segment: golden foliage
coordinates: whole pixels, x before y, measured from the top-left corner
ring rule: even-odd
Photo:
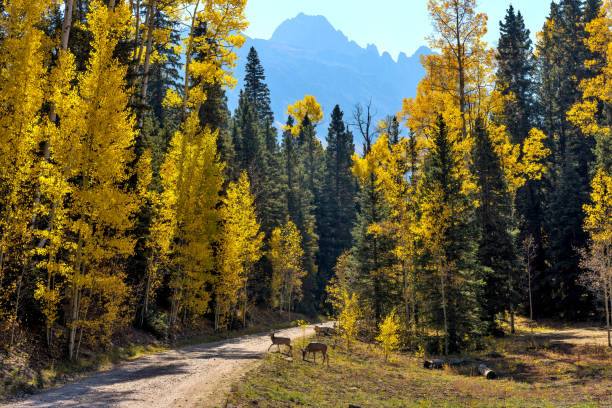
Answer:
[[[214,284],[217,322],[217,327],[223,326],[224,320],[231,308],[241,299],[247,300],[246,286],[248,275],[254,264],[261,258],[264,235],[256,218],[254,198],[250,191],[250,185],[247,174],[243,172],[240,177],[238,183],[230,183],[221,210],[221,217],[223,221],[219,240],[220,248],[217,256],[218,268],[218,275]]]
[[[389,359],[391,353],[398,350],[400,345],[400,340],[399,336],[400,326],[399,320],[395,310],[392,310],[379,325],[379,334],[375,339],[380,343],[385,355],[385,360]]]
[[[307,94],[303,99],[295,102],[296,103],[287,107],[287,114],[291,116],[296,120],[296,124],[292,127],[288,128],[284,125],[283,129],[290,129],[293,136],[297,137],[301,129],[301,122],[307,117],[315,127],[323,117],[323,113],[320,104],[317,102],[315,97]]]
[[[294,222],[288,220],[282,228],[277,228],[273,230],[269,243],[268,257],[272,264],[273,272],[271,284],[272,295],[272,299],[274,306],[278,307],[282,310],[291,311],[293,301],[299,299],[301,295],[302,278],[307,274],[303,267],[302,260],[304,252],[301,246],[302,237]]]

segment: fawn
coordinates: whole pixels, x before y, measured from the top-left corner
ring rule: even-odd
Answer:
[[[272,344],[268,347],[268,352],[273,345],[278,345],[278,350],[280,353],[280,345],[285,345],[289,348],[290,354],[292,351],[291,341],[290,338],[281,337],[277,337],[275,336],[275,332],[271,332],[270,336],[271,338]]]
[[[307,347],[306,348],[302,350],[303,360],[306,360],[306,357],[308,353],[312,353],[314,357],[314,361],[316,364],[316,353],[319,352],[322,354],[323,358],[323,362],[324,364],[327,359],[327,363],[329,366],[329,359],[327,355],[327,345],[320,343],[312,342],[314,343],[309,343]]]

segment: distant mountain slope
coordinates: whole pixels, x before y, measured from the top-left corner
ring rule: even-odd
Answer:
[[[247,54],[252,45],[256,49],[264,68],[271,94],[273,111],[278,122],[286,122],[286,107],[307,94],[313,94],[322,105],[327,121],[335,104],[339,104],[345,112],[345,118],[349,120],[355,103],[367,103],[371,98],[378,114],[377,119],[401,110],[403,98],[415,96],[417,85],[425,74],[420,62],[420,55],[432,53],[427,47],[421,47],[411,58],[401,53],[396,63],[387,52],[380,55],[375,45],[370,45],[365,49],[347,38],[341,31],[337,30],[322,16],[308,16],[300,13],[296,18],[287,20],[280,25],[269,40],[249,39],[238,53],[240,57],[236,71],[236,77],[239,81],[235,89],[228,91],[229,108],[233,112],[237,104],[239,91],[242,87]],[[319,132],[324,131],[320,125]]]

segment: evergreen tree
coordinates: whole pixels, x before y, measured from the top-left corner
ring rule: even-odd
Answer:
[[[479,231],[478,254],[478,262],[485,268],[484,283],[484,295],[482,299],[483,317],[490,329],[496,329],[495,324],[496,315],[507,310],[513,312],[516,303],[517,269],[517,256],[514,245],[513,238],[510,233],[511,225],[511,202],[502,170],[499,156],[495,153],[493,145],[482,119],[477,119],[474,132],[475,144],[473,155],[473,172],[479,189],[478,198],[479,205],[476,210],[476,220]]]
[[[382,224],[388,219],[390,212],[381,184],[375,174],[376,160],[367,149],[363,158],[354,157],[354,165],[352,170],[358,180],[360,189],[357,195],[357,205],[358,209],[356,221],[352,233],[354,246],[351,251],[356,265],[355,275],[352,280],[354,285],[352,289],[369,306],[376,324],[380,323],[382,318],[393,307],[393,272],[391,268],[394,261],[391,251],[394,247],[393,239],[388,234],[380,234],[372,230],[373,226]]]
[[[304,292],[303,304],[312,310],[316,301],[314,297],[317,286],[317,275],[318,271],[317,256],[319,248],[317,230],[316,231],[318,209],[321,205],[321,185],[323,176],[324,160],[324,153],[322,145],[316,137],[314,126],[307,114],[301,122],[299,134],[297,140],[297,157],[295,195],[297,204],[294,214],[289,214],[301,232],[304,255],[303,266],[307,273],[303,280]]]
[[[356,193],[356,183],[350,169],[352,165],[352,159],[355,149],[351,132],[346,129],[343,119],[343,113],[337,104],[332,113],[332,118],[327,137],[327,148],[325,152],[325,170],[317,221],[319,240],[318,264],[319,270],[318,278],[319,282],[318,289],[323,290],[332,276],[334,267],[340,255],[352,247],[351,231],[356,217],[355,197]]]
[[[481,331],[478,299],[481,299],[479,266],[476,259],[476,249],[477,235],[474,223],[473,210],[469,198],[463,191],[462,154],[449,136],[447,128],[441,115],[436,122],[431,148],[425,160],[423,176],[419,188],[419,195],[422,213],[421,218],[422,237],[425,249],[428,269],[432,271],[427,277],[428,299],[432,325],[444,329],[444,352],[448,353],[460,349],[466,337],[479,335]]]
[[[244,91],[248,99],[255,107],[258,113],[259,120],[271,124],[275,121],[270,106],[270,93],[265,81],[266,77],[255,48],[251,46],[247,59]]]
[[[551,13],[543,30],[538,48],[541,87],[539,93],[539,101],[542,108],[543,132],[549,136],[553,154],[549,165],[548,190],[544,199],[546,207],[544,229],[548,236],[547,261],[549,265],[544,276],[536,279],[535,297],[536,301],[535,311],[554,316],[576,318],[588,314],[592,307],[591,301],[578,281],[581,270],[576,249],[585,246],[587,237],[582,228],[584,217],[582,208],[588,199],[591,165],[594,160],[593,149],[595,143],[593,137],[582,133],[579,127],[568,121],[567,113],[581,97],[579,83],[590,74],[584,65],[589,52],[585,42],[586,35],[585,26],[587,20],[580,0],[563,0],[557,5],[551,3]]]
[[[497,60],[498,64],[497,77],[498,86],[502,89],[502,94],[506,97],[502,116],[498,119],[505,125],[510,137],[511,142],[522,147],[526,140],[532,127],[537,122],[536,83],[535,79],[536,71],[536,62],[533,55],[532,44],[529,36],[530,32],[526,28],[520,11],[515,14],[514,9],[511,5],[507,11],[504,22],[500,22],[500,38],[498,44]],[[527,180],[524,186],[517,191],[515,201],[516,212],[511,224],[518,224],[522,240],[531,235],[534,240],[536,253],[534,257],[535,269],[541,271],[545,269],[545,261],[542,240],[542,187],[540,182],[532,180]]]
[[[497,60],[498,64],[497,75],[497,83],[504,96],[513,95],[512,101],[505,105],[502,122],[506,127],[511,137],[511,142],[516,144],[521,143],[526,139],[534,121],[535,89],[534,77],[535,73],[535,61],[533,56],[529,30],[525,26],[523,18],[519,10],[515,15],[514,8],[509,6],[504,22],[500,22],[500,37],[497,50]]]

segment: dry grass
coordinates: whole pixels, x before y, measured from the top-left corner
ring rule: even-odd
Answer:
[[[539,335],[533,345],[531,336],[520,335],[499,340],[491,340],[488,351],[470,354],[475,363],[459,369],[449,368],[437,371],[422,369],[422,361],[408,354],[400,355],[395,363],[385,363],[380,352],[372,346],[358,342],[351,354],[339,349],[331,350],[329,367],[301,361],[288,361],[275,355],[268,356],[265,362],[234,387],[228,406],[249,407],[284,407],[303,406],[340,408],[352,404],[362,407],[602,407],[612,407],[612,351],[606,347],[561,342]],[[484,361],[500,375],[499,380],[487,380],[477,374],[476,365]]]

